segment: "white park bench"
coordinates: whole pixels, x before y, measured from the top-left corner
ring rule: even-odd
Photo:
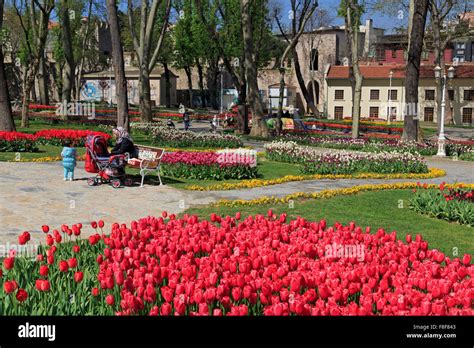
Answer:
[[[163,185],[160,174],[160,168],[161,160],[166,150],[154,147],[141,145],[135,145],[138,150],[138,158],[129,159],[128,164],[129,167],[139,169],[142,177],[141,182],[141,187],[145,186],[144,185],[144,180],[146,175],[150,173],[156,172],[159,179],[160,185]]]

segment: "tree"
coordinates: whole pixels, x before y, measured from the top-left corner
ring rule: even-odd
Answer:
[[[434,52],[434,62],[435,66],[440,66],[444,73],[446,66],[444,54],[446,48],[453,39],[460,38],[474,34],[474,29],[470,29],[468,23],[465,23],[464,19],[468,10],[468,0],[430,0],[429,4],[430,18],[430,30],[427,30],[425,41],[431,41]],[[437,94],[437,120],[438,132],[440,131],[441,123],[442,84],[439,84]],[[454,18],[459,15],[459,22]],[[445,101],[449,104],[449,98]],[[452,117],[451,113],[446,114]],[[446,119],[447,123],[450,120]]]
[[[189,107],[193,108],[193,88],[192,71],[193,67],[199,59],[198,51],[196,50],[197,40],[194,36],[192,28],[193,24],[193,17],[197,15],[195,11],[195,6],[192,0],[175,1],[175,8],[178,15],[178,20],[173,30],[175,67],[179,69],[184,69],[187,77],[188,89]]]
[[[359,66],[359,28],[362,16],[364,12],[364,5],[359,3],[359,0],[341,0],[339,11],[339,15],[345,19],[345,31],[347,39],[349,60],[349,77],[351,82],[353,102],[352,111],[352,138],[357,138],[359,135],[359,125],[360,113],[361,95],[363,79]]]
[[[39,68],[40,62],[43,56],[48,32],[48,26],[51,13],[54,8],[54,0],[14,0],[13,4],[16,13],[19,19],[22,30],[22,47],[20,57],[22,65],[22,95],[21,127],[29,127],[28,112],[28,106],[30,98],[30,93],[34,84],[35,78]]]
[[[128,14],[129,26],[135,52],[136,52],[139,66],[139,104],[142,120],[146,122],[152,121],[151,95],[150,80],[150,74],[154,68],[157,62],[167,28],[171,6],[171,0],[142,0],[140,10],[140,23],[138,27],[139,31],[137,35],[136,30],[136,26],[134,22],[134,12],[132,0],[128,0]],[[162,22],[158,39],[153,50],[153,40],[154,28],[156,24],[159,10],[164,5],[165,14]]]
[[[409,45],[407,58],[405,86],[406,102],[407,106],[404,111],[404,129],[402,137],[402,141],[421,141],[421,134],[419,130],[418,109],[418,91],[420,66],[428,7],[429,0],[411,0],[410,6]]]
[[[287,47],[280,58],[279,65],[280,78],[279,99],[277,125],[277,131],[279,135],[282,130],[283,103],[285,84],[285,76],[286,70],[284,66],[290,52],[296,52],[296,46],[306,27],[306,25],[313,14],[318,5],[318,1],[308,0],[303,0],[303,2],[299,1],[297,5],[297,0],[291,0],[292,14],[292,29],[291,36],[286,34],[278,17],[278,14],[274,15],[282,36],[284,37],[287,43]],[[307,103],[312,105],[316,109],[309,96],[303,81],[303,85],[308,95]],[[302,6],[301,13],[297,16],[295,12],[298,7]],[[300,20],[297,29],[296,17],[300,17]],[[302,71],[299,69],[300,75]]]
[[[245,73],[248,85],[248,97],[250,106],[252,113],[252,127],[250,135],[267,138],[269,134],[268,128],[263,115],[263,106],[257,83],[257,63],[255,59],[254,27],[252,22],[251,11],[251,0],[241,0],[242,20],[242,27],[244,46],[244,57]]]
[[[74,82],[75,63],[74,59],[73,44],[70,19],[72,11],[68,0],[60,0],[58,9],[62,32],[62,45],[65,61],[63,72],[62,81],[61,101],[71,102],[71,93],[73,88]]]
[[[4,62],[3,46],[4,41],[2,36],[2,45],[0,48],[0,131],[14,131],[16,130],[13,118],[10,100],[7,80],[5,71]],[[3,24],[4,4],[4,0],[0,0],[0,29],[3,33]]]
[[[116,0],[106,0],[109,27],[110,31],[112,50],[112,56],[114,69],[117,103],[117,126],[120,126],[129,131],[129,113],[128,104],[127,81],[125,76],[125,72],[123,52],[122,44],[120,35],[119,22],[116,3]]]

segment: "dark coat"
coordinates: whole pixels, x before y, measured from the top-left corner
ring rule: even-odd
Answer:
[[[115,145],[111,152],[112,155],[124,154],[128,152],[130,154],[130,158],[136,158],[138,154],[136,149],[132,141],[126,138],[123,138],[121,142]]]

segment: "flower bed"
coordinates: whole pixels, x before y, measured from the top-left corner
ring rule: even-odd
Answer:
[[[359,154],[342,152],[338,153],[321,153],[316,150],[309,147],[303,147],[294,142],[286,142],[279,141],[264,145],[268,158],[275,161],[303,164],[301,171],[304,174],[352,174],[357,172],[390,173],[428,173],[428,168],[423,157],[405,152],[401,153],[391,153]]]
[[[399,190],[414,189],[419,187],[420,183],[410,182],[401,183],[368,185],[360,185],[347,188],[333,189],[328,189],[317,192],[307,193],[309,192],[298,192],[290,194],[280,198],[272,196],[273,197],[264,196],[259,198],[247,200],[240,199],[236,200],[220,200],[212,205],[215,207],[235,207],[252,206],[268,204],[287,204],[291,201],[299,199],[322,199],[340,196],[354,195],[360,192],[366,192],[384,190]],[[468,184],[458,183],[446,185],[446,187],[454,188],[462,187],[474,189],[474,184]],[[433,184],[424,184],[424,187],[429,188],[436,188],[437,185]]]
[[[38,149],[35,143],[36,139],[34,135],[18,132],[14,132],[0,131],[0,152],[37,152]]]
[[[391,134],[402,134],[403,130],[403,127],[398,127],[383,125],[373,125],[365,122],[361,122],[358,129],[362,132],[377,132]],[[315,126],[313,127],[318,127],[324,130],[326,129],[339,130],[352,130],[352,124],[342,123],[338,123],[326,122],[314,121],[312,122],[305,122],[306,125],[310,127]]]
[[[85,138],[91,134],[103,136],[107,141],[112,137],[108,134],[101,132],[86,130],[54,129],[44,130],[39,131],[34,134],[30,134],[18,132],[0,132],[0,152],[37,152],[38,150],[37,145],[47,145],[62,146],[67,139],[71,141],[73,146],[84,146]]]
[[[242,218],[238,212],[234,217],[221,217],[213,213],[210,220],[199,221],[197,216],[185,216],[181,219],[163,212],[163,217],[148,217],[127,225],[114,223],[109,236],[97,233],[87,240],[75,239],[82,234],[82,223],[71,226],[63,225],[60,232],[43,225],[47,245],[40,247],[36,261],[11,256],[3,260],[1,299],[1,310],[4,315],[168,315],[256,316],[311,315],[315,316],[368,315],[384,316],[395,315],[472,315],[472,278],[474,271],[470,255],[452,259],[435,249],[430,249],[421,235],[406,235],[406,243],[397,239],[396,232],[388,233],[381,229],[371,235],[369,227],[363,229],[352,222],[347,227],[337,223],[329,228],[325,220],[311,221],[299,218],[287,222],[287,214],[275,215],[270,209],[266,217],[259,215]],[[29,243],[30,233],[24,232],[19,237],[19,244]],[[104,227],[103,221],[92,223],[93,228]]]
[[[353,138],[337,136],[315,136],[292,134],[287,134],[282,137],[282,140],[298,142],[296,143],[300,144],[321,147],[330,148],[352,150],[368,152],[407,152],[415,154],[417,153],[426,156],[432,156],[437,154],[438,144],[432,141],[424,141],[423,143],[411,142],[403,142],[397,139],[386,139],[366,138],[368,137],[353,139]],[[463,142],[448,141],[446,145],[447,156],[459,156],[462,160],[463,156],[467,157],[469,155],[464,155],[474,151],[473,143]]]
[[[44,130],[36,132],[35,135],[38,144],[45,144],[59,146],[63,145],[65,140],[70,140],[74,146],[83,146],[87,136],[90,135],[98,135],[102,136],[107,140],[111,139],[111,135],[102,132],[86,130],[57,129],[52,129],[48,130]]]
[[[161,127],[156,127],[150,130],[153,137],[153,141],[156,146],[182,148],[192,147],[213,148],[238,148],[243,146],[242,140],[235,136],[226,134],[226,135],[207,133],[198,133],[187,131],[183,131]]]
[[[235,150],[226,150],[215,152],[189,152],[181,151],[166,153],[162,159],[162,171],[165,176],[181,178],[209,180],[242,179],[254,178],[258,175],[257,166],[257,159],[256,152],[252,150],[240,149]]]
[[[410,201],[410,208],[420,213],[444,220],[457,222],[464,225],[474,226],[474,188],[454,187],[449,187],[442,183],[439,187],[435,188],[423,186],[419,184],[415,190],[415,195]]]
[[[279,178],[271,179],[256,179],[244,180],[234,183],[227,183],[208,185],[188,185],[183,188],[196,191],[216,191],[225,190],[248,189],[258,187],[276,185],[291,182],[309,180],[320,180],[357,179],[377,179],[381,180],[398,179],[427,179],[441,177],[447,175],[444,170],[436,168],[429,168],[429,173],[416,173],[405,174],[401,173],[389,174],[367,173],[343,174],[335,174],[323,175],[319,174],[305,175],[287,175]]]

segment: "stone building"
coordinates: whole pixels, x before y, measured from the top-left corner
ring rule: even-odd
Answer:
[[[438,82],[434,79],[434,65],[422,65],[420,73],[419,94],[419,102],[417,106],[407,105],[405,101],[405,65],[396,64],[384,65],[376,65],[361,66],[361,72],[364,78],[362,87],[361,108],[361,117],[387,120],[391,109],[392,120],[402,121],[404,113],[408,107],[416,107],[418,115],[421,121],[430,122],[437,122],[438,116]],[[450,119],[455,125],[473,125],[474,112],[474,64],[464,64],[455,66],[455,74],[453,80],[448,80],[446,101],[447,100],[445,121],[450,123]],[[346,117],[352,117],[352,92],[350,84],[348,67],[340,66],[331,66],[327,76],[328,112],[328,119],[342,119]]]

